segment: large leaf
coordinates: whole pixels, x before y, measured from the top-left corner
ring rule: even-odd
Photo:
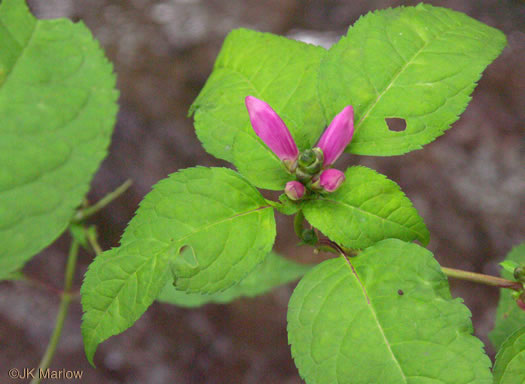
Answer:
[[[207,151],[217,157],[233,162],[243,174],[259,187],[271,189],[283,189],[284,185],[280,179],[288,178],[285,170],[275,156],[256,136],[251,127],[248,114],[244,102],[246,96],[251,95],[266,101],[283,118],[300,149],[309,148],[316,143],[326,124],[317,94],[317,76],[321,57],[326,51],[322,48],[274,35],[239,28],[229,34],[215,63],[214,69],[201,92],[189,111],[195,114],[195,126],[197,134]],[[234,145],[235,139],[240,131],[252,137],[241,137],[239,145]],[[234,149],[238,146],[240,151],[236,154]],[[275,182],[274,177],[281,178]]]
[[[356,249],[364,248],[384,239],[393,238],[409,241],[417,239],[426,245],[429,240],[429,233],[422,219],[396,183],[366,167],[357,166],[349,168],[345,173],[346,179],[341,187],[336,192],[305,201],[303,205],[304,214],[309,223],[320,230],[332,240],[347,247]]]
[[[115,82],[111,65],[87,28],[82,24],[63,19],[53,20],[37,20],[29,12],[24,0],[3,0],[0,5],[0,254],[0,278],[19,268],[32,256],[54,241],[66,228],[77,207],[88,190],[91,179],[106,154],[117,112]]]
[[[447,9],[421,4],[415,7],[402,7],[372,12],[361,18],[349,29],[348,34],[329,50],[321,64],[319,80],[320,96],[327,118],[331,118],[346,105],[353,105],[355,112],[355,134],[348,151],[356,154],[385,156],[402,154],[420,148],[442,134],[455,122],[468,104],[472,92],[483,70],[499,55],[506,43],[505,37],[502,33],[463,14]],[[385,118],[401,118],[406,120],[406,129],[402,131],[393,131],[388,128]]]
[[[301,375],[308,384],[367,384],[371,383],[392,384],[410,383],[485,384],[492,383],[489,357],[483,353],[482,342],[473,336],[469,310],[457,299],[452,299],[446,278],[430,252],[416,245],[390,238],[371,247],[357,257],[347,260],[343,257],[326,261],[313,269],[300,281],[290,300],[288,316],[288,331],[293,357]]]
[[[496,315],[495,325],[493,330],[489,334],[489,338],[496,349],[500,348],[502,343],[512,334],[517,330],[525,326],[525,311],[521,310],[516,303],[516,301],[511,295],[512,292],[508,289],[500,289],[500,297]],[[511,261],[521,265],[525,265],[525,243],[524,243],[513,248],[506,258],[507,261]],[[506,279],[514,280],[513,273],[502,269],[501,276]]]
[[[157,299],[159,301],[168,303],[184,307],[197,307],[209,303],[228,303],[238,298],[245,297],[254,297],[268,292],[272,289],[276,287],[298,279],[311,269],[310,265],[299,264],[272,252],[268,255],[264,261],[239,283],[222,292],[211,294],[187,293],[176,289],[173,285],[173,280],[167,283]]]
[[[494,373],[494,384],[521,384],[525,383],[525,327],[522,327],[510,336],[503,344],[496,357],[493,373]]]
[[[81,292],[84,312],[82,330],[87,357],[91,361],[98,344],[109,337],[130,327],[156,298],[170,277],[170,267],[176,278],[176,288],[190,292],[211,293],[226,289],[239,281],[259,264],[271,250],[275,236],[275,222],[272,209],[256,189],[234,171],[224,168],[209,168],[197,167],[180,171],[159,182],[144,199],[121,239],[121,246],[104,253],[96,258],[87,271]],[[184,246],[187,250],[184,256],[176,257]]]

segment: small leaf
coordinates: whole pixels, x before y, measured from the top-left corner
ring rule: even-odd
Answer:
[[[525,311],[521,310],[516,303],[516,301],[512,296],[512,291],[508,289],[500,289],[500,297],[497,309],[494,329],[489,334],[489,339],[498,351],[501,345],[511,334],[525,325]],[[504,263],[509,262],[519,264],[525,264],[525,242],[512,249],[505,259]],[[501,277],[514,281],[513,271],[504,270],[501,271]]]
[[[168,303],[184,307],[197,307],[209,303],[227,303],[242,297],[254,297],[268,292],[277,286],[285,284],[298,279],[311,269],[311,265],[302,265],[286,259],[272,252],[266,257],[267,258],[239,283],[222,292],[210,294],[187,293],[176,289],[171,280],[167,283],[157,299],[159,301]]]
[[[411,383],[484,384],[492,383],[489,357],[484,354],[482,343],[473,336],[469,310],[459,300],[451,298],[447,280],[429,251],[416,245],[392,239],[379,242],[348,261],[343,257],[325,261],[306,274],[296,287],[289,304],[288,331],[293,357],[301,375],[308,384],[362,384],[375,383],[388,384]]]
[[[522,327],[511,335],[502,345],[497,355],[493,371],[494,375],[494,384],[512,384],[525,383],[525,327]]]
[[[274,208],[281,213],[285,215],[293,215],[298,212],[301,206],[301,202],[299,201],[294,201],[289,198],[286,194],[282,194],[279,196],[279,200],[280,204],[275,202],[274,207]]]
[[[170,277],[170,262],[177,277],[176,284],[178,289],[194,292],[212,293],[226,289],[235,284],[262,262],[272,248],[275,236],[275,222],[272,209],[258,191],[243,178],[230,169],[197,167],[180,171],[159,182],[141,203],[136,215],[130,223],[122,237],[120,247],[106,252],[96,258],[87,271],[81,291],[84,314],[82,328],[86,354],[90,362],[99,343],[131,326],[156,298]],[[191,257],[177,256],[182,247],[191,248]]]
[[[509,272],[513,274],[515,269],[519,267],[519,264],[511,260],[506,260],[498,264],[507,272]]]
[[[417,7],[402,7],[377,11],[362,17],[348,30],[348,34],[330,49],[321,62],[319,80],[319,91],[327,120],[348,105],[353,105],[355,112],[355,134],[347,151],[357,154],[386,156],[399,155],[422,147],[444,133],[466,108],[472,92],[484,69],[500,54],[506,43],[504,34],[461,13],[420,3]],[[405,120],[406,128],[400,131],[389,130],[387,119],[398,118]]]
[[[213,71],[201,92],[190,109],[190,114],[194,113],[196,133],[208,152],[217,157],[234,163],[242,174],[258,187],[277,190],[282,189],[289,177],[277,158],[253,132],[245,104],[245,97],[251,95],[267,102],[281,117],[289,129],[299,149],[307,149],[316,143],[326,124],[317,93],[317,77],[321,57],[326,51],[322,48],[267,33],[262,33],[245,29],[239,29],[231,32],[226,39],[215,63]]]
[[[324,195],[316,199],[305,201],[303,205],[304,214],[309,223],[320,230],[332,240],[346,247],[356,249],[364,248],[386,238],[396,238],[407,241],[418,240],[426,245],[429,240],[429,233],[422,219],[396,183],[368,168],[360,166],[348,168],[345,174],[346,180],[336,192]]]
[[[83,23],[73,23],[67,19],[37,20],[32,16],[23,0],[3,0],[0,5],[0,255],[0,278],[19,268],[34,255],[50,244],[65,230],[87,191],[92,177],[106,154],[117,111],[115,81],[111,63],[106,59],[102,50]]]

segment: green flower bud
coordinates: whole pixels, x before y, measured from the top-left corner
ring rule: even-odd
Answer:
[[[311,179],[312,177],[312,175],[302,170],[302,168],[298,167],[295,172],[297,180],[304,184],[306,186]]]
[[[312,149],[310,149],[301,153],[298,159],[298,165],[303,168],[306,167],[310,166],[316,159],[315,153],[314,153]]]
[[[524,282],[525,282],[525,267],[517,267],[514,271],[514,277],[517,281]]]
[[[302,172],[307,174],[314,175],[320,172],[322,167],[324,158],[322,150],[319,148],[314,148],[305,151],[301,153],[298,159],[298,167]]]
[[[314,245],[316,245],[318,241],[317,235],[313,229],[304,229],[301,236],[302,240],[305,244]]]

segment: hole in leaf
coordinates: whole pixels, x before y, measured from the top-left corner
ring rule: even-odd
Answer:
[[[385,120],[390,131],[399,132],[404,131],[406,128],[406,123],[405,119],[399,118],[386,118]]]
[[[194,250],[191,246],[187,245],[185,245],[181,247],[179,251],[179,255],[177,259],[181,262],[186,264],[187,265],[192,268],[195,268],[199,266],[199,263],[195,254]]]

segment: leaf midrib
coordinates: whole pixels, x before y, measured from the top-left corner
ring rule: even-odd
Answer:
[[[370,311],[387,348],[394,362],[399,370],[402,377],[405,383],[409,383],[400,364],[390,346],[390,343],[386,336],[377,316],[377,314],[373,306],[365,286],[359,277],[355,268],[351,262],[348,258],[341,254],[340,256],[346,261],[345,265],[349,268],[350,272],[356,279],[360,287],[366,301],[367,307]]]
[[[38,25],[38,21],[36,19],[31,32],[30,37],[25,45],[21,46],[21,49],[19,54],[11,67],[7,72],[5,77],[0,84],[0,90],[2,90],[3,86],[7,83],[14,68],[15,68],[19,61],[26,51],[28,46],[30,45],[33,39]],[[0,19],[0,23],[3,25],[6,30],[13,38],[16,43],[20,45],[20,43],[16,40],[7,26]]]
[[[396,81],[399,77],[406,69],[428,45],[431,41],[426,41],[420,49],[408,60],[405,63],[398,71],[394,76],[390,82],[383,90],[381,93],[379,93],[376,99],[369,107],[360,119],[358,123],[356,124],[355,128],[356,132],[364,122],[371,112],[374,109],[381,99],[388,91]]]
[[[137,267],[132,273],[130,273],[126,279],[122,279],[123,282],[116,292],[113,299],[107,306],[104,310],[96,309],[98,308],[91,308],[103,314],[99,317],[100,321],[98,321],[96,326],[91,328],[92,334],[97,335],[99,326],[102,324],[102,319],[106,317],[108,311],[111,306],[117,299],[121,292],[124,288],[131,277],[137,274],[138,271],[147,263],[151,261],[151,258],[146,258],[144,262]],[[253,209],[248,211],[240,213],[234,215],[210,224],[178,239],[176,243],[180,243],[183,240],[203,230],[208,229],[213,226],[225,222],[229,220],[233,220],[234,218],[244,216],[267,208],[271,208],[270,204]],[[145,241],[149,239],[137,239],[134,241],[132,241],[126,245],[139,241]],[[159,255],[160,253],[165,251],[165,248],[161,251],[154,254]],[[168,244],[173,245],[169,243],[164,242],[162,243]],[[159,241],[158,239],[154,239],[152,240]],[[154,255],[154,260],[156,257]],[[99,278],[100,282],[102,280]]]
[[[267,208],[273,208],[269,205],[264,205],[266,206],[261,206],[244,212],[238,213],[232,216],[227,217],[215,222],[210,223],[191,232],[176,240],[177,244],[184,240],[193,235],[202,231],[207,230],[213,226],[221,224],[230,220],[234,220],[236,218],[248,215],[255,212],[261,211]],[[170,243],[165,243],[168,244]]]

